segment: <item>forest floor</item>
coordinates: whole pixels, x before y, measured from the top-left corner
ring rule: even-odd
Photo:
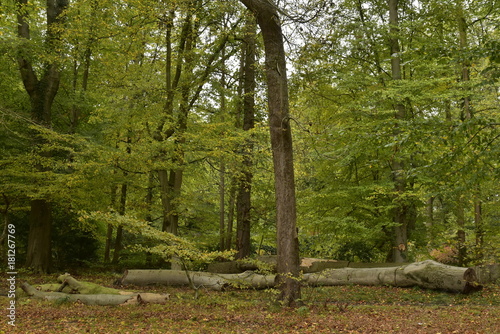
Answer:
[[[5,296],[0,297],[2,316],[0,322],[0,333],[100,333],[251,333],[434,333],[482,333],[489,334],[500,333],[500,285],[489,285],[479,292],[469,295],[455,294],[411,288],[345,286],[329,287],[303,288],[302,294],[305,306],[296,309],[282,308],[275,302],[275,291],[233,290],[221,292],[203,290],[198,299],[194,299],[194,292],[188,288],[158,287],[127,287],[127,290],[166,293],[171,294],[167,305],[89,306],[78,304],[56,303],[20,297],[16,302],[15,327],[8,324],[7,307],[10,300]],[[92,282],[111,287],[118,275],[102,274],[74,275],[78,280]],[[44,283],[56,282],[57,275],[37,276],[19,274],[18,280],[24,280],[33,285]],[[6,282],[7,277],[0,274],[0,279]]]

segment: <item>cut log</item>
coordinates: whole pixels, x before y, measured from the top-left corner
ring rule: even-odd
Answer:
[[[159,304],[165,304],[168,299],[169,301],[169,294],[138,293],[116,294],[71,294],[60,292],[42,292],[25,282],[21,284],[22,290],[29,296],[40,299],[56,302],[66,302],[81,303],[87,305],[123,305],[146,304],[150,303]]]
[[[346,285],[350,284],[365,285],[386,285],[400,287],[408,287],[417,286],[428,289],[444,290],[454,292],[468,293],[481,290],[482,286],[478,282],[474,269],[470,268],[454,267],[429,260],[425,261],[409,264],[398,267],[374,268],[353,268],[331,269],[318,273],[304,275],[304,281],[308,284],[315,286],[322,285]]]
[[[192,283],[196,286],[220,291],[229,286],[239,287],[243,287],[259,289],[269,288],[274,286],[275,275],[262,275],[249,271],[238,274],[218,274],[203,272],[168,270],[126,270],[123,276],[119,283],[125,285],[134,285],[141,286],[158,284],[159,285],[179,286],[191,284],[187,275],[190,275]]]
[[[126,303],[128,300],[137,298],[137,294],[133,295],[98,294],[85,295],[83,294],[69,294],[61,292],[42,292],[37,290],[26,282],[21,284],[21,287],[26,294],[35,298],[58,302],[80,302],[87,305],[117,305]]]
[[[434,289],[455,292],[467,293],[480,290],[482,287],[478,282],[474,269],[449,266],[429,260],[395,267],[369,268],[350,268],[328,269],[318,273],[307,273],[303,275],[303,283],[313,286],[325,285],[329,286],[340,285],[384,285],[400,287],[408,287],[417,286],[427,289]],[[219,290],[229,286],[254,288],[255,289],[269,288],[274,286],[275,275],[262,275],[251,272],[247,272],[239,274],[219,274],[200,272],[188,272],[195,286],[203,286],[210,289]],[[120,284],[129,285],[148,285],[152,284],[171,285],[190,285],[189,279],[184,271],[162,270],[130,270],[125,272]]]

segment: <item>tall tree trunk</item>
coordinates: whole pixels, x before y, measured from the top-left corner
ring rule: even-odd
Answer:
[[[106,263],[110,262],[110,254],[112,241],[113,233],[114,228],[113,225],[108,223],[106,237],[104,255],[104,262]],[[116,194],[118,189],[116,184],[115,184],[111,186],[111,200],[110,207],[114,209],[116,205]]]
[[[286,63],[282,30],[277,8],[271,0],[240,0],[244,5],[255,14],[264,39],[270,133],[273,156],[276,202],[277,230],[277,254],[278,258],[277,273],[277,285],[281,291],[279,298],[285,306],[295,306],[300,303],[301,291],[299,277],[299,249],[298,234],[296,226],[296,205],[294,172],[292,139],[290,122]]]
[[[120,253],[123,247],[122,245],[123,233],[123,226],[119,225],[117,228],[116,233],[112,263],[114,264],[118,263],[119,259]],[[126,209],[127,195],[127,191],[128,187],[126,182],[121,185],[120,195],[120,199],[118,211],[118,214],[122,216],[125,215]],[[131,153],[131,147],[130,147],[132,140],[130,135],[128,135],[126,143],[127,143],[126,151],[127,155]],[[124,171],[123,175],[125,179],[129,173],[125,172]]]
[[[482,202],[479,198],[478,193],[474,197],[474,213],[475,231],[476,239],[475,244],[476,252],[475,256],[477,261],[481,262],[484,257],[483,247],[484,237],[485,231],[484,230],[482,212]]]
[[[122,243],[123,237],[123,226],[119,225],[117,228],[115,241],[114,245],[114,249],[112,263],[114,264],[118,263],[119,259],[120,253],[123,247]],[[121,185],[120,201],[119,214],[124,216],[126,208],[127,190],[127,184],[125,183]]]
[[[394,184],[394,189],[396,194],[394,211],[393,215],[394,227],[394,240],[392,256],[393,262],[399,263],[407,261],[408,208],[402,199],[406,190],[406,179],[404,173],[404,161],[399,155],[400,145],[395,145],[392,163],[392,176]],[[392,80],[401,80],[401,61],[399,41],[399,36],[398,0],[389,0],[390,47]],[[401,132],[399,125],[406,117],[406,109],[402,101],[395,101],[395,117],[396,123],[394,129],[394,136],[397,137]]]
[[[456,210],[457,228],[458,228],[457,233],[457,237],[458,259],[458,265],[463,266],[466,261],[467,252],[466,243],[465,220],[465,212],[464,208],[465,202],[464,197],[460,196],[458,197]]]
[[[250,251],[251,241],[250,237],[251,229],[251,186],[253,175],[251,169],[253,164],[252,159],[253,144],[251,139],[247,139],[244,143],[242,148],[243,162],[242,176],[240,180],[236,206],[237,218],[237,258],[241,259],[250,255]],[[255,100],[255,52],[256,42],[255,38],[256,32],[256,23],[254,18],[248,18],[245,27],[243,71],[243,130],[248,131],[254,128]]]
[[[226,230],[226,218],[226,202],[225,198],[226,190],[226,167],[225,163],[224,158],[221,158],[219,176],[219,250],[224,252],[225,248],[225,242],[226,238],[225,234]],[[225,56],[225,49],[223,49],[222,52],[223,63],[222,64],[220,84],[221,85],[220,96],[220,107],[221,119],[223,122],[225,118],[226,108],[226,95],[225,91],[226,87],[226,79]]]
[[[226,233],[225,214],[226,209],[225,200],[226,185],[225,176],[226,171],[225,164],[221,163],[219,175],[219,250],[224,252],[225,248],[225,242],[226,238],[225,233]]]
[[[234,178],[232,181],[230,192],[229,202],[228,209],[228,214],[226,232],[225,249],[228,250],[232,249],[233,233],[233,225],[235,208],[236,196],[236,182],[237,182]]]
[[[24,86],[30,98],[31,106],[31,118],[36,125],[52,128],[52,105],[59,89],[60,77],[59,66],[56,62],[44,64],[42,72],[37,74],[33,67],[30,59],[20,56],[17,60]],[[30,229],[28,239],[26,266],[31,268],[38,272],[48,272],[51,260],[51,239],[52,219],[51,204],[49,200],[45,198],[32,199],[30,215]],[[62,14],[68,4],[67,0],[46,1],[46,18],[47,28],[44,42],[49,51],[56,53],[60,42]],[[17,0],[18,11],[17,15],[18,27],[18,37],[30,40],[30,29],[28,15],[28,0]],[[45,142],[36,132],[33,136],[33,145],[36,149]],[[42,171],[43,167],[37,165],[37,170]],[[42,153],[46,157],[50,157],[50,153]]]
[[[427,217],[427,223],[425,224],[427,229],[427,239],[429,244],[433,246],[434,240],[433,232],[434,220],[434,205],[435,197],[430,197],[427,201],[426,209]]]
[[[153,224],[153,219],[152,214],[153,204],[154,180],[154,176],[153,172],[149,172],[148,183],[147,189],[146,192],[145,202],[147,209],[147,213],[145,218],[149,225]],[[146,267],[151,267],[152,265],[152,253],[148,252],[146,254]]]
[[[470,79],[470,62],[467,54],[468,47],[467,24],[463,10],[462,2],[461,0],[457,2],[456,14],[457,12],[457,21],[459,40],[459,48],[461,52],[461,58],[463,59],[460,65],[461,78],[459,79],[466,84]],[[459,265],[465,265],[467,256],[465,222],[465,200],[460,193],[457,205],[457,213],[456,211],[458,229],[457,233],[458,247],[458,259]],[[465,89],[464,95],[461,100],[460,119],[464,121],[472,119],[472,114],[470,96],[468,93],[468,88]]]
[[[171,46],[171,37],[173,25],[174,11],[170,10],[168,18],[166,40],[167,50],[166,73],[167,100],[164,107],[164,117],[157,129],[156,139],[160,141],[166,140],[177,132],[179,135],[175,140],[177,148],[172,159],[174,164],[182,165],[184,154],[181,147],[185,140],[183,133],[187,127],[187,114],[189,102],[189,86],[186,82],[180,87],[182,98],[177,119],[175,121],[174,112],[174,106],[175,92],[179,87],[179,83],[183,72],[190,74],[189,70],[193,67],[183,70],[183,64],[194,66],[190,63],[189,54],[192,50],[194,41],[192,19],[193,15],[190,10],[186,15],[182,28],[178,49],[177,62],[173,79],[171,64],[172,53]],[[169,170],[159,170],[158,173],[160,184],[160,194],[163,210],[163,219],[162,230],[175,234],[177,234],[179,216],[175,206],[175,198],[179,195],[182,186],[183,172],[182,166]],[[175,125],[170,125],[167,129],[163,129],[167,121],[175,122]]]

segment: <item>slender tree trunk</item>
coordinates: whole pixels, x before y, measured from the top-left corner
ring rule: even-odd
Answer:
[[[253,175],[251,170],[253,163],[252,158],[253,144],[251,139],[247,139],[242,147],[243,161],[242,178],[241,176],[237,200],[237,258],[243,258],[249,256],[251,243],[250,235],[251,229],[251,187]],[[254,18],[248,18],[246,23],[244,45],[245,46],[243,72],[243,131],[249,131],[254,128],[255,101],[254,97],[255,93],[255,51],[256,43],[255,39],[256,31],[256,23]]]
[[[408,207],[402,199],[406,190],[406,180],[404,170],[405,168],[403,159],[399,157],[400,145],[395,145],[392,163],[392,175],[396,196],[395,201],[396,207],[394,208],[393,219],[395,224],[394,229],[394,241],[392,258],[393,262],[399,263],[407,261]],[[401,80],[401,61],[399,41],[399,36],[398,0],[389,0],[390,47],[392,80]],[[395,101],[395,118],[396,122],[394,130],[394,136],[397,137],[401,132],[398,124],[406,118],[406,109],[402,101]]]
[[[470,63],[466,54],[468,48],[467,25],[466,20],[464,16],[462,2],[458,0],[456,9],[457,17],[457,21],[459,40],[459,46],[463,59],[460,65],[461,77],[462,82],[466,83],[470,80],[469,73]],[[459,195],[457,206],[457,214],[456,212],[458,229],[457,233],[458,247],[458,259],[459,265],[465,265],[467,254],[466,242],[465,219],[465,200],[462,195]],[[461,100],[460,120],[464,121],[472,119],[472,114],[470,97],[468,93],[468,88],[465,88],[466,91]]]
[[[430,197],[427,202],[426,208],[427,214],[427,221],[426,225],[427,229],[427,238],[429,245],[433,245],[434,238],[433,234],[434,218],[434,205],[435,197]]]
[[[285,52],[281,25],[277,9],[273,2],[266,0],[240,0],[244,5],[255,14],[264,39],[269,115],[270,137],[273,156],[276,202],[277,228],[277,254],[278,258],[277,273],[277,285],[281,291],[279,298],[285,306],[295,306],[300,303],[301,293],[299,274],[299,249],[298,234],[296,226],[296,206],[293,155],[292,139],[290,122]]]
[[[233,180],[231,185],[229,201],[228,208],[228,212],[227,225],[226,232],[225,249],[228,250],[232,249],[233,231],[233,225],[235,208],[236,196],[236,192],[237,190],[235,185],[237,181]]]
[[[109,223],[107,227],[106,238],[104,254],[104,262],[106,263],[110,262],[110,253],[112,240],[114,227],[110,224]]]
[[[219,179],[219,250],[224,252],[226,238],[225,234],[226,230],[226,201],[225,197],[226,191],[226,167],[225,163],[224,158],[221,158],[220,164]],[[222,56],[223,62],[222,64],[220,84],[222,89],[220,91],[220,108],[221,120],[224,121],[226,112],[226,95],[225,91],[227,83],[226,82],[225,54],[225,49],[222,49]]]
[[[122,245],[123,235],[123,226],[119,225],[117,228],[115,241],[114,245],[114,249],[112,263],[114,264],[118,263],[119,259],[120,253],[123,247]],[[120,199],[120,203],[119,214],[124,216],[126,208],[127,190],[127,184],[123,183],[121,187]]]
[[[108,223],[106,237],[104,255],[104,262],[106,263],[110,262],[110,254],[113,237],[113,233],[114,229],[113,225]],[[111,196],[110,207],[114,209],[116,206],[116,197],[118,188],[116,184],[111,185]]]
[[[166,76],[167,100],[164,109],[164,120],[158,128],[157,140],[163,141],[177,133],[177,138],[175,139],[176,149],[172,158],[173,163],[179,166],[168,171],[163,169],[158,171],[161,192],[160,192],[163,209],[163,221],[162,230],[175,234],[178,234],[178,226],[179,214],[176,207],[175,200],[180,194],[183,180],[183,166],[184,154],[182,146],[185,142],[184,133],[187,128],[187,123],[189,100],[189,82],[185,82],[179,88],[179,83],[183,72],[190,75],[194,65],[190,54],[194,46],[194,39],[193,16],[191,11],[187,12],[182,28],[178,50],[178,57],[174,76],[172,79],[171,58],[171,37],[172,21],[175,13],[172,10],[169,15],[169,23],[167,26],[167,61]],[[177,119],[174,118],[174,105],[175,91],[180,88],[182,101],[181,99]],[[176,125],[171,126],[167,129],[163,129],[166,120],[175,121]],[[183,70],[183,64],[187,67]]]
[[[479,195],[475,195],[474,204],[474,216],[475,228],[476,240],[475,244],[476,250],[476,260],[482,261],[484,256],[483,248],[484,236],[485,231],[484,230],[482,212],[482,202],[479,198]]]
[[[120,253],[123,247],[122,245],[123,233],[123,226],[119,225],[117,228],[116,233],[112,263],[114,264],[118,263],[119,259]],[[126,210],[127,194],[128,185],[124,182],[121,186],[120,195],[120,199],[118,212],[121,216],[125,215]],[[129,154],[131,153],[131,149],[130,145],[132,140],[129,134],[127,137],[127,142],[126,153]],[[128,173],[124,171],[124,177],[126,178]]]
[[[146,220],[150,226],[153,222],[152,211],[153,205],[153,201],[154,195],[153,197],[154,187],[154,176],[153,172],[149,172],[148,183],[145,200],[146,205],[147,209]],[[152,265],[152,255],[149,251],[146,254],[146,267],[151,267]]]
[[[225,248],[225,233],[226,229],[225,218],[225,209],[226,211],[225,200],[226,185],[225,178],[225,164],[221,163],[219,175],[219,250],[223,251]]]
[[[458,25],[459,41],[459,46],[462,53],[461,72],[461,81],[467,83],[470,79],[470,62],[466,53],[468,49],[468,37],[467,31],[468,27],[464,15],[462,5],[460,0],[459,2],[457,10],[458,15],[457,20]],[[462,98],[461,119],[464,120],[468,120],[472,118],[472,114],[471,103],[469,94],[464,94],[466,95]],[[465,91],[468,91],[467,87]]]
[[[458,265],[463,266],[466,261],[467,252],[466,243],[465,220],[464,200],[461,195],[457,201],[456,213],[457,225],[458,228],[457,233],[458,263]]]

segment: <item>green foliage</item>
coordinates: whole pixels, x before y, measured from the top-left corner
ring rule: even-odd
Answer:
[[[80,221],[85,222],[94,222],[117,227],[122,226],[125,230],[133,235],[140,236],[144,239],[140,243],[130,246],[132,251],[154,254],[167,261],[173,257],[181,260],[186,269],[191,265],[197,266],[201,263],[208,263],[220,258],[230,259],[234,253],[230,251],[222,252],[202,252],[196,244],[185,239],[167,232],[163,232],[150,226],[147,222],[129,215],[120,215],[116,213],[104,212],[97,211],[88,213],[82,212],[80,217]],[[152,241],[152,246],[144,246],[148,241]]]
[[[20,227],[19,255],[23,257],[28,227],[27,213],[31,199],[47,199],[54,206],[54,258],[59,267],[97,260],[103,251],[107,224],[125,226],[123,260],[140,262],[147,251],[164,260],[176,255],[199,269],[219,255],[219,225],[221,170],[224,176],[224,215],[226,224],[233,206],[235,183],[243,175],[245,154],[252,154],[252,251],[260,253],[275,252],[275,206],[272,161],[263,93],[263,63],[258,63],[255,130],[241,131],[242,107],[240,62],[243,54],[243,8],[230,1],[73,1],[65,11],[65,28],[55,49],[47,44],[42,2],[28,2],[24,10],[29,14],[31,40],[17,37],[16,2],[4,0],[0,13],[0,210]],[[312,9],[323,8],[310,20],[286,31],[290,44],[290,78],[301,255],[360,261],[385,261],[392,248],[393,210],[406,205],[412,216],[408,248],[411,259],[427,258],[433,250],[458,246],[457,230],[465,229],[469,263],[498,262],[499,256],[499,123],[498,83],[500,76],[498,14],[493,0],[460,11],[460,2],[443,1],[399,2],[402,80],[391,80],[386,3],[344,0],[327,6],[324,1],[311,2]],[[30,101],[20,78],[17,59],[21,55],[32,62],[38,76],[49,62],[58,64],[62,79],[52,112],[52,127],[38,127],[30,117]],[[165,214],[157,171],[183,171],[181,191],[172,195],[172,209]],[[160,232],[163,215],[177,214],[180,238]],[[405,191],[396,193],[391,161],[404,161]],[[467,20],[468,45],[459,45],[457,19]],[[394,106],[398,102],[409,110],[406,119],[394,119]],[[116,190],[124,184],[128,186],[122,216]],[[470,97],[472,117],[463,116],[463,100]],[[476,224],[474,202],[481,202],[481,224]],[[458,203],[463,203],[465,223],[459,223]],[[243,142],[252,141],[253,152],[242,152]],[[167,63],[167,30],[170,34],[171,57]],[[470,80],[462,80],[462,66],[468,67]],[[78,212],[92,212],[86,219],[76,220]],[[289,11],[304,9],[301,4],[290,4]],[[257,58],[262,56],[262,44],[258,41]],[[190,50],[183,29],[189,29]],[[32,144],[35,137],[40,139],[39,145]]]
[[[412,257],[425,257],[433,247],[455,237],[458,229],[455,203],[457,196],[466,196],[466,224],[467,246],[474,258],[475,249],[487,247],[485,243],[479,244],[475,236],[496,225],[495,218],[483,209],[481,227],[475,226],[473,201],[479,197],[483,208],[498,205],[490,202],[499,189],[490,182],[498,177],[497,159],[489,153],[497,148],[499,109],[496,88],[488,75],[493,58],[487,49],[494,50],[497,36],[493,27],[497,16],[490,11],[468,9],[465,19],[470,21],[481,12],[485,29],[479,32],[473,24],[469,26],[469,44],[466,50],[457,40],[458,7],[429,1],[423,8],[413,3],[401,3],[399,41],[401,45],[402,80],[391,81],[387,39],[388,26],[379,20],[385,15],[385,7],[377,3],[367,6],[351,1],[344,1],[331,7],[331,15],[342,13],[341,19],[330,21],[319,18],[312,26],[295,64],[297,70],[293,78],[294,111],[297,118],[299,172],[298,181],[304,250],[309,254],[338,257],[350,260],[383,260],[389,251],[393,209],[405,204],[412,212],[413,221],[408,227]],[[392,159],[404,161],[405,193],[394,193]],[[394,103],[403,103],[409,112],[404,120],[394,118]],[[473,117],[465,119],[462,113],[465,96],[473,103]],[[470,80],[460,80],[461,65],[469,63]],[[428,217],[428,198],[437,198],[432,209],[433,217]],[[486,232],[485,239],[494,236]]]

